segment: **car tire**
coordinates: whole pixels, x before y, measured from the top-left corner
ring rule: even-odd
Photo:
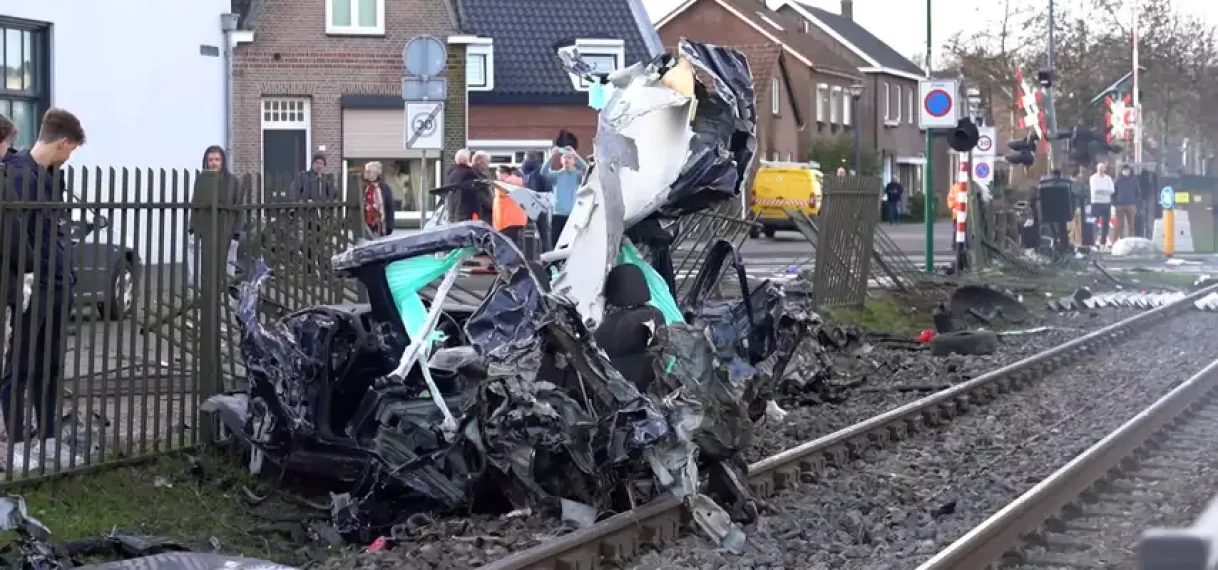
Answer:
[[[998,334],[992,331],[961,331],[937,334],[929,341],[932,356],[946,356],[951,354],[970,355],[985,355],[992,354],[997,350],[998,342]]]
[[[761,227],[755,224],[750,227],[748,234],[750,238],[754,239],[758,239],[761,235]]]
[[[135,275],[134,268],[130,262],[124,259],[118,265],[112,273],[105,300],[99,308],[99,312],[105,318],[112,320],[120,320],[132,313],[135,303]]]
[[[777,229],[768,227],[764,229],[764,234],[766,237],[771,239],[775,237]]]

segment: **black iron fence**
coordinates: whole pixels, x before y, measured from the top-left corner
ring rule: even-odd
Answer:
[[[882,185],[878,178],[868,176],[826,177],[823,192],[823,203],[820,216],[824,221],[818,236],[813,282],[814,299],[820,306],[862,305],[866,299],[873,249],[874,237]]]
[[[219,173],[148,169],[63,169],[51,174],[0,169],[0,296],[3,300],[4,365],[0,386],[0,409],[3,413],[0,460],[6,482],[177,449],[213,438],[212,419],[199,416],[198,405],[209,396],[239,386],[243,373],[237,347],[238,334],[234,312],[238,281],[251,259],[263,259],[274,273],[261,306],[271,317],[312,305],[356,301],[357,289],[330,272],[330,257],[362,235],[363,225],[358,195],[347,200],[325,181],[233,176]]]

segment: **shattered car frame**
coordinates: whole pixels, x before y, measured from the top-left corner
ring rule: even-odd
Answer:
[[[755,516],[756,506],[744,482],[743,452],[776,382],[814,320],[787,311],[781,287],[768,281],[750,290],[739,254],[730,242],[716,242],[687,302],[678,308],[671,292],[672,265],[660,254],[645,268],[629,237],[651,236],[650,246],[664,242],[657,221],[738,197],[755,148],[755,112],[750,72],[742,55],[724,48],[681,42],[679,59],[668,56],[615,73],[610,79],[622,84],[601,115],[595,160],[555,255],[531,264],[513,242],[481,221],[444,224],[419,233],[361,243],[333,258],[333,269],[364,284],[369,304],[311,307],[266,323],[259,313],[260,291],[270,275],[260,263],[242,286],[237,310],[250,391],[209,398],[203,409],[218,412],[225,426],[251,449],[251,468],[258,472],[267,459],[282,472],[330,478],[332,522],[343,535],[367,538],[368,531],[390,526],[404,513],[472,508],[510,512],[545,504],[579,502],[604,513],[633,507],[640,500],[669,491],[687,503],[699,527],[732,550],[742,546],[743,536],[734,521]],[[637,264],[647,273],[653,301],[667,316],[650,343],[657,380],[644,394],[612,364],[592,336],[604,315],[604,278],[619,262]],[[690,151],[658,169],[668,179],[638,178],[652,155],[629,130],[648,123],[643,107],[680,129]],[[454,305],[447,297],[465,259],[488,256],[497,274],[484,299],[475,307]],[[713,300],[707,296],[729,262],[746,293],[743,299]],[[660,69],[683,70],[662,85],[654,78]],[[421,288],[439,279],[441,284],[425,299]],[[710,485],[704,495],[699,469],[708,470]],[[633,93],[655,91],[639,100],[622,99]],[[640,105],[648,96],[660,97],[660,104]]]

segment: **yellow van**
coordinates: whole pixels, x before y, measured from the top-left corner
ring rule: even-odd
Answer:
[[[821,205],[823,174],[816,162],[780,162],[762,161],[753,183],[753,202],[751,210],[756,217],[756,222],[750,231],[750,237],[757,238],[764,232],[765,236],[772,238],[778,230],[795,230],[794,226],[783,208],[796,208],[809,216],[817,216]]]

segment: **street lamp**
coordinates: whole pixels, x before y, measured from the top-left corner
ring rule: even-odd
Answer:
[[[854,170],[857,175],[862,175],[861,162],[861,155],[860,136],[861,132],[858,111],[858,105],[864,90],[864,85],[861,83],[855,83],[849,86],[849,91],[851,98],[851,113],[853,136],[853,166]]]

